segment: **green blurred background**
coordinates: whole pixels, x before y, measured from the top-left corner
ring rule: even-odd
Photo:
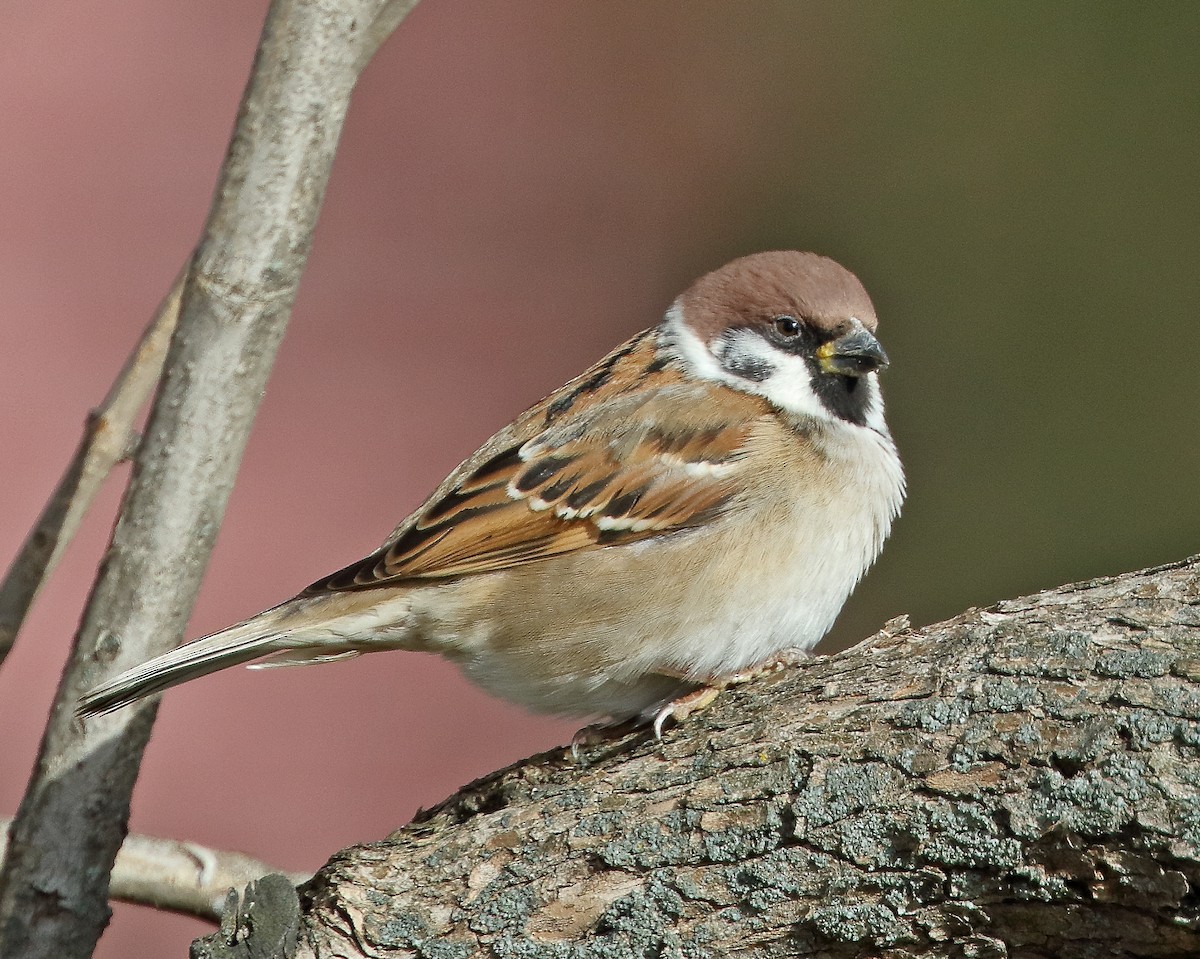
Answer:
[[[1185,557],[1200,550],[1200,240],[1200,4],[1038,3],[869,3],[823,6],[820,30],[811,29],[812,6],[784,3],[763,55],[779,68],[777,92],[803,105],[787,123],[787,145],[763,181],[743,246],[768,247],[804,242],[856,266],[873,293],[893,365],[885,378],[889,417],[909,471],[910,497],[891,543],[828,642],[844,646],[875,627],[881,610],[909,611],[920,624],[1016,593]]]

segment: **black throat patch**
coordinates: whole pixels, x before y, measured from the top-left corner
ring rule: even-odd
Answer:
[[[853,377],[824,371],[815,355],[809,354],[804,357],[810,374],[813,391],[825,408],[836,417],[859,426],[864,426],[872,392],[865,381],[865,377]]]

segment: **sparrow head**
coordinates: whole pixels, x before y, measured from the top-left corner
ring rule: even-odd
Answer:
[[[788,414],[821,419],[835,419],[883,431],[882,404],[875,373],[887,367],[889,359],[875,336],[877,317],[866,291],[854,275],[831,259],[807,252],[777,251],[742,257],[697,280],[673,305],[665,323],[672,343],[693,375],[717,380],[736,389],[760,395]]]

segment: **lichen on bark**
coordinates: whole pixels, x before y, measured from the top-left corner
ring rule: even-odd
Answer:
[[[1198,955],[1200,947],[1200,561],[1070,586],[975,611],[924,629],[882,633],[852,649],[725,693],[704,712],[669,730],[661,743],[636,735],[592,750],[580,765],[564,749],[537,756],[478,781],[383,841],[342,851],[303,890],[296,956],[548,959],[730,956],[1049,957]],[[197,956],[228,957],[229,931],[196,943]]]

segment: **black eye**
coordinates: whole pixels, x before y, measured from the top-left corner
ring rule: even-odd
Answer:
[[[773,318],[773,324],[776,331],[782,336],[786,338],[792,338],[798,335],[800,331],[800,325],[798,320],[794,317],[790,315],[780,315]]]

